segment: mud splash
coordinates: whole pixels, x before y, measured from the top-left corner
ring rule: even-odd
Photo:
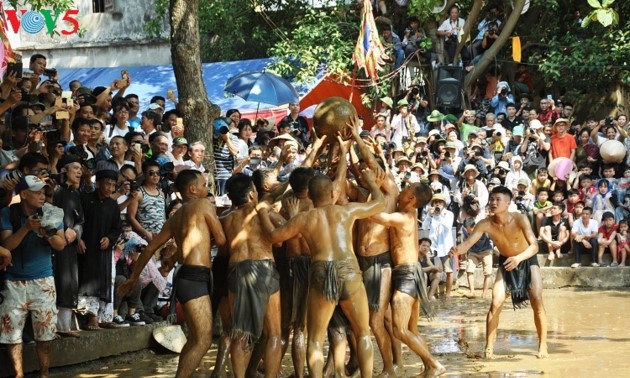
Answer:
[[[550,359],[540,360],[535,357],[538,342],[531,309],[513,311],[509,300],[504,307],[495,345],[496,359],[488,361],[481,358],[485,341],[485,318],[490,300],[456,297],[447,302],[439,302],[436,320],[429,323],[423,320],[419,324],[420,331],[433,352],[448,370],[446,377],[537,377],[543,375],[550,377],[627,377],[630,373],[630,360],[627,356],[630,345],[629,318],[630,291],[590,291],[564,289],[544,291],[544,300],[548,321],[548,342]],[[156,354],[148,350],[119,357],[97,361],[73,367],[56,369],[51,372],[51,377],[111,378],[134,377],[153,377],[160,378],[173,377],[176,371],[178,358],[171,354]],[[422,373],[422,362],[404,346],[403,353],[405,366],[399,376],[408,378]],[[214,345],[193,377],[210,377],[216,353],[216,345]],[[288,352],[283,361],[282,378],[292,375],[292,366]],[[375,352],[375,372],[379,372],[382,366],[380,355]]]

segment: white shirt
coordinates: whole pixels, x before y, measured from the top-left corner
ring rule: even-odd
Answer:
[[[399,114],[395,114],[391,122],[392,130],[390,137],[391,142],[396,143],[397,147],[402,148],[402,141],[403,137],[409,138],[416,135],[414,134],[420,131],[418,123],[415,116],[411,115],[405,118],[404,118]],[[409,130],[413,131],[413,135],[409,135]]]
[[[115,136],[119,136],[123,137],[129,132],[133,130],[130,128],[128,123],[127,122],[127,126],[125,129],[121,129],[116,125],[106,125],[105,129],[104,130],[103,135],[105,138],[106,143],[109,144],[110,140]],[[113,126],[113,130],[111,129]]]
[[[449,32],[456,28],[459,28],[458,32],[456,35],[459,40],[463,34],[463,29],[465,24],[465,20],[462,18],[458,18],[457,22],[453,22],[449,17],[441,24],[437,30],[440,31],[445,32]],[[446,37],[444,38],[448,40],[451,37]]]
[[[573,226],[571,231],[575,233],[577,234],[575,235],[588,235],[599,232],[598,231],[598,223],[597,221],[593,219],[589,219],[589,222],[587,226],[585,226],[582,219],[579,219],[574,222]]]
[[[438,216],[427,216],[424,222],[423,229],[429,229],[429,238],[431,241],[431,249],[437,252],[437,256],[442,257],[447,256],[449,252],[454,245],[453,233],[452,230],[454,218],[454,214],[450,211],[443,208]]]
[[[204,167],[201,165],[197,166],[192,160],[186,160],[183,165],[190,168],[191,169],[197,170],[203,173],[205,172],[205,167]]]

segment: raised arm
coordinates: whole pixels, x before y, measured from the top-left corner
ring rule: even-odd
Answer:
[[[347,163],[348,143],[343,141],[339,135],[337,138],[339,145],[339,162],[338,162],[334,180],[333,181],[333,203],[336,203],[340,196],[344,191],[343,185],[345,185],[347,172]]]
[[[384,172],[379,168],[376,172],[369,169],[362,170],[362,175],[368,187],[371,197],[371,201],[364,203],[351,203],[345,206],[348,214],[356,219],[364,219],[384,211],[386,207],[385,198],[376,181],[380,182],[383,180]],[[378,172],[379,178],[375,177]]]
[[[313,142],[311,147],[311,151],[304,160],[302,164],[303,167],[312,167],[316,160],[319,156],[321,150],[327,138],[326,134],[320,138],[317,135],[315,129],[312,129],[313,138]]]
[[[269,204],[265,203],[260,203],[257,208],[263,230],[265,231],[272,244],[274,244],[291,239],[299,235],[305,224],[306,220],[305,213],[301,213],[293,217],[284,225],[278,228],[275,228],[270,218],[269,211]]]

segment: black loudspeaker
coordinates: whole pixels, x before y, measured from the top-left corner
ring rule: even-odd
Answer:
[[[464,77],[463,72],[463,68],[459,66],[440,66],[438,69],[436,92],[437,107],[442,108],[461,108],[462,92],[463,81]]]

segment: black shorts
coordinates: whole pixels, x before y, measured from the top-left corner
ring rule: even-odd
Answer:
[[[211,294],[212,292],[212,272],[208,267],[202,266],[195,266],[183,265],[178,271],[175,280],[175,295],[177,300],[182,304],[194,299]]]

